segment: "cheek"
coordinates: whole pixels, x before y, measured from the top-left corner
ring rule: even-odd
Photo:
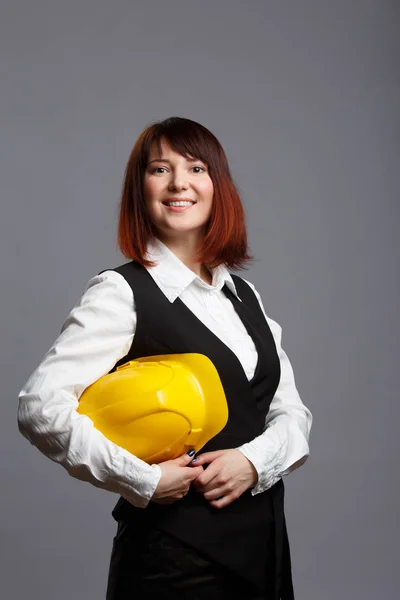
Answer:
[[[143,182],[143,190],[146,200],[150,200],[157,196],[159,192],[160,184],[161,183],[156,180],[152,179],[148,179]]]
[[[203,196],[211,202],[213,198],[214,192],[213,184],[211,180],[205,180],[205,181],[201,183],[200,190]]]
[[[151,218],[155,218],[160,212],[159,200],[161,192],[159,182],[152,179],[153,180],[143,181],[143,190],[146,208],[147,211]]]

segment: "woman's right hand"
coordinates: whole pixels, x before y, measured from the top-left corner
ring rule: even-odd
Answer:
[[[161,470],[161,477],[153,495],[151,501],[160,504],[170,504],[184,497],[189,490],[191,483],[204,471],[202,466],[197,467],[189,466],[194,457],[187,454],[183,454],[175,459],[169,460],[159,463]]]

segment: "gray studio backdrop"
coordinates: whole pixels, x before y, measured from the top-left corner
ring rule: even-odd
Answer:
[[[398,220],[399,164],[399,3],[387,0],[258,1],[218,0],[160,2],[10,0],[3,2],[0,29],[2,137],[0,246],[1,266],[1,475],[0,514],[1,552],[0,595],[8,600],[97,600],[104,598],[109,558],[116,525],[110,514],[118,496],[73,479],[27,442],[16,429],[17,393],[60,332],[61,325],[93,275],[126,261],[115,246],[116,215],[124,168],[135,139],[151,121],[175,115],[193,118],[208,127],[221,139],[246,207],[251,248],[259,260],[244,275],[260,289],[267,313],[283,326],[283,346],[291,359],[300,395],[314,415],[310,458],[302,468],[285,478],[287,516],[297,600],[379,600],[398,598],[399,482],[398,454],[399,262]]]

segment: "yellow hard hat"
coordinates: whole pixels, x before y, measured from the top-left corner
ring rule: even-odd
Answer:
[[[80,398],[78,412],[91,418],[95,426],[110,440],[124,448],[139,458],[151,464],[175,458],[193,447],[198,452],[208,441],[222,430],[228,419],[228,408],[224,391],[218,372],[211,360],[205,355],[197,353],[184,353],[149,356],[130,361],[120,366],[113,372],[102,377],[85,389]]]

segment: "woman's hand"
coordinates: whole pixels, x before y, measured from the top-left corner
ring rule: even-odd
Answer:
[[[237,449],[226,449],[198,455],[197,459],[190,468],[194,469],[205,464],[210,464],[193,482],[193,486],[197,491],[202,493],[212,506],[216,508],[221,508],[227,506],[236,499],[248,489],[254,486],[258,480],[258,475],[256,470],[252,463]]]
[[[150,500],[159,504],[170,504],[184,497],[187,493],[193,480],[203,472],[203,466],[198,466],[188,467],[194,457],[184,454],[175,459],[166,461],[159,463],[162,473],[156,489]]]

